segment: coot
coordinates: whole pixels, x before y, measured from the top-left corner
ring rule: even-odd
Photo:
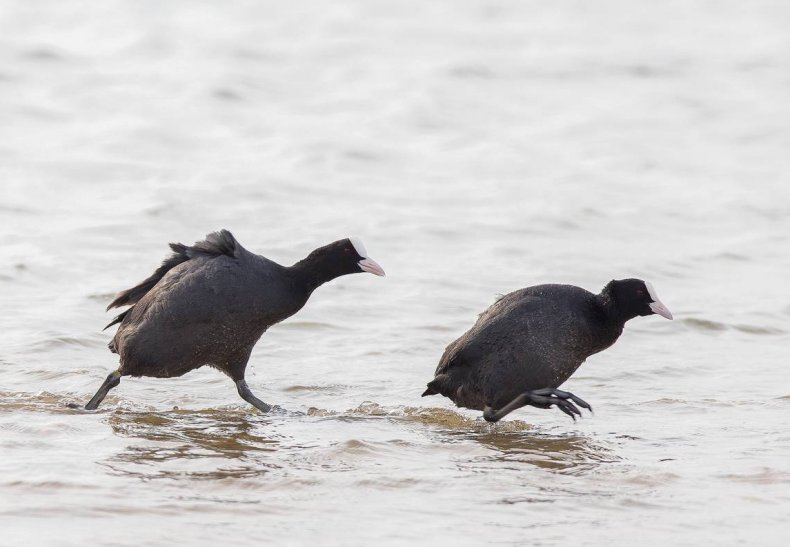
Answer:
[[[672,320],[672,314],[661,302],[651,284],[638,279],[611,280],[597,296],[576,286],[552,284],[534,286],[507,294],[482,313],[473,327],[447,347],[424,396],[440,394],[450,398],[457,406],[480,410],[487,421],[496,422],[515,409],[529,405],[544,409],[554,405],[574,419],[581,414],[576,405],[592,410],[590,405],[572,393],[558,389],[588,357],[611,346],[622,333],[625,322],[637,316],[656,314]]]
[[[233,379],[240,397],[265,413],[272,408],[252,394],[245,380],[245,370],[253,347],[266,329],[300,310],[315,289],[326,282],[343,275],[364,272],[385,276],[383,269],[368,256],[362,242],[355,238],[343,239],[315,250],[304,259],[289,267],[282,266],[241,246],[229,231],[221,230],[190,246],[171,244],[172,253],[152,275],[137,285],[118,294],[106,309],[132,304],[106,327],[119,324],[118,330],[109,345],[110,350],[120,356],[120,367],[110,374],[85,408],[91,410],[96,408],[112,388],[118,385],[122,376],[177,377],[206,364],[218,369]]]

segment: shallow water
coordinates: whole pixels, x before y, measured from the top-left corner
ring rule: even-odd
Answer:
[[[4,544],[207,545],[221,541],[244,545],[495,544],[778,544],[790,534],[790,383],[787,372],[790,331],[790,197],[789,6],[783,2],[368,2],[347,0],[319,6],[313,3],[2,2],[0,23],[0,510]],[[348,235],[360,235],[389,277],[347,276],[321,288],[298,315],[268,331],[253,353],[247,379],[260,398],[286,409],[263,416],[239,400],[229,380],[209,368],[172,380],[124,379],[96,413],[71,410],[65,404],[86,401],[115,366],[104,308],[114,293],[148,276],[175,240],[189,243],[220,227],[230,228],[245,246],[289,265],[317,246]],[[442,398],[419,398],[442,352],[501,293],[541,282],[568,282],[597,291],[610,279],[634,276],[651,280],[677,320],[634,319],[616,346],[591,358],[565,386],[593,404],[596,414],[575,423],[556,410],[522,409],[493,427]]]

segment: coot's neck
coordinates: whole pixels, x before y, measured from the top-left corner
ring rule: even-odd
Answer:
[[[336,278],[344,274],[331,267],[331,262],[325,257],[311,255],[287,268],[292,277],[297,288],[305,292],[308,296],[317,288],[323,284]]]
[[[632,311],[626,310],[619,306],[611,291],[611,283],[606,285],[600,294],[596,295],[596,299],[600,305],[605,317],[606,323],[621,330],[627,321],[639,315]]]

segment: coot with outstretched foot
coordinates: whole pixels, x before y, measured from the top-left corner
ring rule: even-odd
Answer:
[[[622,333],[625,322],[637,316],[656,314],[672,320],[672,314],[661,302],[651,284],[638,279],[611,280],[597,296],[576,286],[551,284],[530,287],[507,294],[482,313],[473,327],[447,347],[424,396],[438,394],[448,397],[458,406],[483,411],[486,421],[496,422],[515,409],[528,405],[544,409],[554,405],[573,418],[582,414],[576,405],[592,410],[589,404],[572,393],[558,389],[588,357],[611,346]]]

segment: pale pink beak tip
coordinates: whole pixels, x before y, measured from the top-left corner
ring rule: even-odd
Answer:
[[[655,301],[649,304],[650,309],[655,313],[669,320],[673,320],[673,316],[669,309],[660,302],[659,301]]]
[[[382,267],[374,260],[369,258],[366,258],[358,262],[359,267],[364,271],[375,275],[384,277],[386,275]]]

